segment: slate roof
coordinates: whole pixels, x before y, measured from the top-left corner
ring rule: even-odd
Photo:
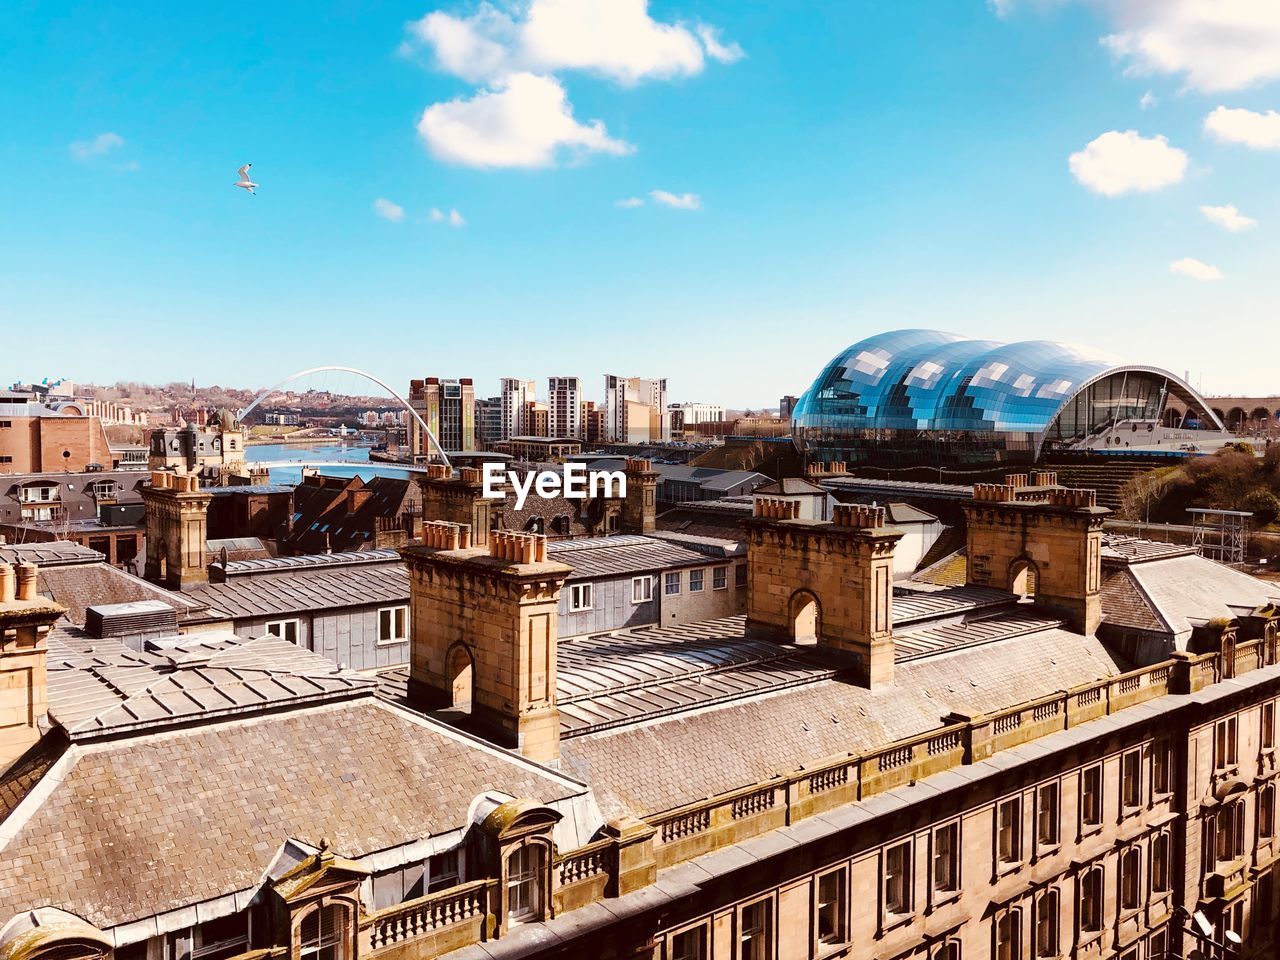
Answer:
[[[10,916],[38,904],[59,907],[106,928],[259,886],[282,844],[291,837],[314,846],[327,836],[341,856],[357,858],[465,826],[472,799],[488,790],[550,802],[583,794],[583,786],[368,696],[350,701],[100,743],[70,746],[49,774],[48,796],[31,792],[0,827],[0,916]]]
[[[409,584],[406,568],[394,551],[376,551],[388,555],[342,563],[341,559],[352,555],[334,554],[334,563],[306,563],[290,568],[286,561],[303,558],[240,561],[228,567],[254,564],[261,573],[250,576],[230,575],[225,582],[202,584],[185,592],[185,596],[207,605],[213,616],[219,613],[237,620],[308,613],[328,609],[408,602]]]
[[[548,544],[549,559],[569,565],[574,571],[566,578],[569,582],[612,578],[665,569],[705,566],[716,560],[702,551],[668,540],[636,535],[622,535],[609,537],[559,541]]]
[[[979,586],[934,586],[929,584],[907,581],[894,586],[892,608],[892,622],[896,628],[921,621],[962,615],[986,609],[989,613],[995,609],[1015,603],[1017,598],[1005,591]]]
[[[295,551],[306,554],[333,551],[361,550],[372,542],[380,519],[394,518],[421,510],[420,492],[416,482],[403,478],[376,476],[367,481],[359,477],[341,478],[319,476],[306,478],[294,490],[294,524],[286,540]],[[348,491],[368,491],[368,497],[353,511],[348,510]]]
[[[204,604],[196,598],[164,589],[106,563],[102,555],[90,550],[99,562],[92,564],[47,565],[38,568],[38,590],[66,608],[68,620],[83,625],[88,607],[142,601],[159,601],[173,608],[180,619],[197,616],[204,611]]]
[[[1260,580],[1226,565],[1192,554],[1180,554],[1154,561],[1129,565],[1127,571],[1148,600],[1155,614],[1175,637],[1184,638],[1190,635],[1194,621],[1201,622],[1220,617],[1230,618],[1280,599],[1280,585]]]
[[[0,560],[13,564],[23,562],[36,563],[42,566],[101,563],[104,559],[102,554],[87,547],[71,541],[51,541],[0,545]]]
[[[564,769],[591,784],[606,816],[655,814],[757,782],[833,756],[863,751],[942,726],[942,718],[951,712],[982,713],[1013,706],[1047,694],[1117,674],[1120,670],[1099,640],[1052,627],[967,649],[898,664],[894,685],[875,692],[839,679],[827,679],[727,704],[683,712],[670,717],[567,739],[561,744]],[[724,750],[724,744],[739,742],[752,731],[750,750]]]
[[[1167,632],[1168,627],[1127,568],[1104,573],[1100,594],[1104,622],[1114,626],[1156,632]]]
[[[49,714],[73,742],[144,727],[152,729],[198,720],[221,718],[289,703],[336,698],[374,689],[375,680],[337,670],[329,660],[272,635],[251,641],[229,634],[194,634],[158,651],[154,642],[146,652],[136,651],[117,641],[89,638],[79,631],[61,630],[50,637],[48,658]]]

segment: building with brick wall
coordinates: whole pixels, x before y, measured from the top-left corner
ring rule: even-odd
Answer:
[[[1235,584],[1226,596],[1212,560],[1150,552],[1124,592],[1107,590],[1104,556],[1145,551],[1106,540],[1094,498],[1038,473],[983,487],[967,507],[967,583],[951,587],[891,579],[897,535],[880,507],[840,503],[829,519],[801,518],[794,499],[760,496],[747,523],[746,615],[561,640],[560,600],[573,572],[539,536],[482,528],[441,519],[425,522],[422,544],[402,550],[410,589],[409,668],[392,684],[350,674],[282,639],[192,635],[134,650],[57,625],[58,610],[32,607],[34,572],[0,568],[0,671],[32,679],[6,688],[14,723],[0,734],[0,951],[5,960],[153,959],[185,953],[229,960],[551,957],[746,960],[852,957],[870,960],[1157,959],[1210,949],[1190,915],[1200,913],[1214,942],[1239,935],[1241,959],[1276,956],[1276,704],[1280,694],[1275,586]],[[1113,612],[1166,637],[1115,649],[1104,633]]]
[[[18,391],[0,391],[0,474],[52,472],[81,472],[91,468],[110,469],[115,465],[103,425],[97,416],[87,414],[72,405],[60,410],[46,404],[35,394]]]

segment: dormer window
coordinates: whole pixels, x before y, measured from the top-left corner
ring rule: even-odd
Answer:
[[[51,503],[59,500],[59,489],[57,484],[33,484],[20,488],[19,500],[23,503]]]
[[[347,953],[345,948],[347,923],[349,912],[342,904],[330,904],[318,908],[303,918],[300,934],[300,947],[299,960],[345,960]]]
[[[508,859],[508,877],[507,882],[508,914],[512,922],[541,920],[543,912],[543,890],[544,852],[542,846],[535,844],[525,844],[514,851]]]

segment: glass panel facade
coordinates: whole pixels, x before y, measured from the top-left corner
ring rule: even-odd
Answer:
[[[795,441],[810,460],[898,466],[1030,461],[1054,449],[1071,447],[1123,421],[1134,421],[1135,432],[1160,419],[1167,398],[1174,397],[1202,412],[1205,404],[1172,376],[1150,368],[1125,367],[1113,358],[1062,343],[1041,340],[1003,344],[929,330],[901,330],[876,335],[851,346],[832,360],[796,405],[792,424]],[[1206,411],[1203,426],[1217,429]]]

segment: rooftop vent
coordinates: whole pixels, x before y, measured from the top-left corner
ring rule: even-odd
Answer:
[[[149,600],[92,606],[87,609],[85,628],[92,637],[99,638],[145,635],[171,635],[177,633],[177,613],[174,608],[159,600]]]

